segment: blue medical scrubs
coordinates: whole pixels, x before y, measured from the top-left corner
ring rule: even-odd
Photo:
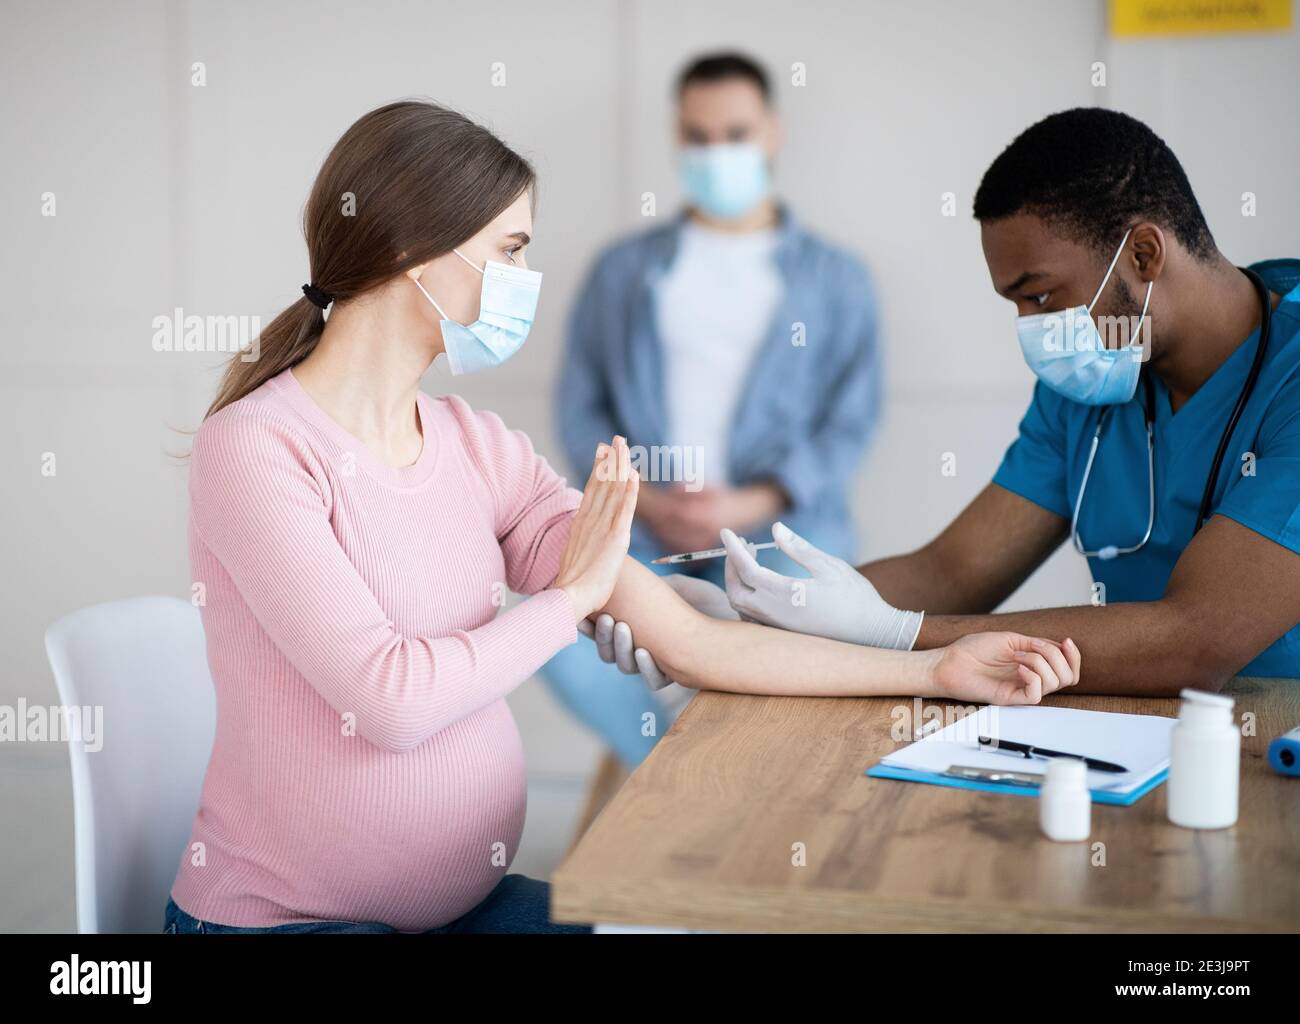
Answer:
[[[1270,342],[1258,382],[1228,445],[1214,492],[1210,512],[1232,519],[1281,546],[1275,572],[1300,573],[1300,455],[1300,260],[1271,260],[1251,267],[1282,300],[1273,312]],[[1253,362],[1259,337],[1256,329],[1175,414],[1166,388],[1155,373],[1155,521],[1150,540],[1139,551],[1110,559],[1088,558],[1093,579],[1105,586],[1106,603],[1159,600],[1176,563],[1193,536],[1194,523],[1215,450]],[[1069,520],[1074,507],[1095,429],[1105,408],[1073,403],[1039,382],[1017,438],[1005,455],[993,482]],[[1149,511],[1143,384],[1129,403],[1114,407],[1102,435],[1080,514],[1079,535],[1086,550],[1136,545],[1145,531]],[[1300,623],[1241,670],[1242,675],[1300,678]],[[1270,577],[1259,579],[1260,590],[1270,589]]]

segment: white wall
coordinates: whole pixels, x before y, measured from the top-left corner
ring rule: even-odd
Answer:
[[[0,353],[0,477],[4,486],[0,703],[54,700],[40,635],[57,615],[90,603],[143,592],[187,593],[185,468],[165,455],[188,447],[173,427],[196,427],[216,381],[216,357],[153,353],[150,320],[178,305],[193,313],[272,315],[296,296],[307,267],[297,221],[314,172],[337,135],[361,112],[399,96],[428,95],[486,121],[537,163],[543,184],[532,264],[547,274],[538,327],[527,348],[503,370],[454,383],[472,403],[498,411],[555,454],[549,404],[565,310],[594,249],[617,232],[641,227],[640,193],[654,190],[666,216],[677,196],[670,155],[670,79],[686,56],[716,45],[736,45],[767,61],[776,75],[789,138],[777,182],[808,224],[859,251],[875,271],[886,306],[888,415],[858,486],[863,555],[881,555],[923,542],[988,481],[1026,403],[1031,379],[1014,343],[1011,307],[990,292],[969,205],[983,168],[1017,132],[1047,112],[1078,104],[1112,105],[1147,119],[1181,155],[1222,248],[1238,262],[1296,253],[1300,208],[1293,182],[1300,154],[1300,49],[1294,34],[1183,41],[1107,42],[1100,2],[870,3],[719,2],[417,2],[9,3],[0,17],[0,121],[6,143],[0,169],[0,287],[10,335]],[[514,698],[535,771],[583,769],[595,751],[531,683]],[[1088,576],[1080,562],[1061,552],[1012,600],[1017,606],[1086,601]],[[1258,193],[1260,217],[1240,217],[1240,193]],[[792,62],[807,64],[807,87],[788,86]],[[58,217],[40,217],[40,195],[56,192]],[[1093,61],[1107,61],[1108,86],[1090,85]],[[206,62],[207,87],[190,86],[191,62]],[[940,216],[942,193],[956,193],[958,216]],[[957,477],[940,475],[941,453],[956,453]],[[425,382],[435,392],[451,387],[440,365]],[[57,476],[39,473],[45,451],[57,454]],[[505,62],[507,86],[491,86],[490,68]]]

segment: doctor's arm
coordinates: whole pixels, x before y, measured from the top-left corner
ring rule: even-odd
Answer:
[[[920,646],[928,634],[924,620],[931,615],[992,612],[1058,547],[1068,531],[1066,522],[1046,509],[992,483],[937,537],[919,550],[855,567],[819,550],[777,523],[772,535],[783,552],[806,569],[811,578],[801,583],[762,567],[738,539],[725,530],[722,538],[728,549],[726,595],[705,581],[685,576],[668,577],[677,592],[707,615],[742,613],[745,618],[796,633],[816,635],[871,647],[905,650]],[[671,644],[654,646],[626,623],[602,619],[595,633],[604,660],[616,662],[624,673],[641,673],[656,690],[673,679],[663,666],[672,656]],[[925,617],[905,609],[926,609]],[[1069,633],[1046,634],[1063,640]]]
[[[819,550],[778,525],[772,537],[786,554],[811,574],[798,602],[790,599],[794,581],[767,571],[740,547],[730,551],[727,563],[727,596],[734,608],[746,617],[784,628],[877,647],[911,649],[925,628],[921,615],[990,613],[1026,579],[1065,539],[1068,524],[1059,511],[1067,505],[1060,402],[1037,387],[1017,438],[1008,451],[998,475],[933,541],[908,554],[869,563],[857,569]],[[1000,486],[1002,475],[1025,487]]]
[[[875,586],[883,600],[898,608],[926,609],[927,615],[990,612],[1016,590],[1069,536],[1068,520],[996,484],[989,483],[939,536],[914,552],[866,563],[857,570]]]
[[[751,622],[713,618],[696,610],[658,576],[629,557],[603,610],[631,628],[650,645],[667,652],[659,664],[675,681],[692,688],[756,694],[804,696],[860,696],[883,695],[937,697],[1001,704],[1032,703],[1079,678],[1079,652],[1077,647],[1003,631],[968,636],[940,649],[923,651],[884,650],[776,629]]]
[[[965,608],[932,607],[938,614],[926,614],[916,646],[944,644],[970,630],[1005,628],[1073,637],[1087,654],[1089,667],[1080,691],[1170,696],[1187,686],[1215,691],[1300,621],[1300,552],[1295,525],[1300,519],[1300,414],[1276,415],[1261,427],[1253,449],[1253,473],[1231,473],[1215,514],[1182,550],[1160,600],[1052,609],[994,615],[946,614],[989,610],[989,603]],[[1007,568],[982,592],[971,580],[986,569],[985,540],[970,531],[961,531],[940,547],[942,567],[952,573],[963,599],[997,603],[1014,579]],[[1052,476],[1058,457],[1025,458],[1033,473],[1019,476],[1023,483]],[[1274,409],[1300,409],[1300,378],[1295,378],[1273,400]],[[1009,543],[1027,557],[1032,549],[1032,528],[1028,538]],[[1005,532],[1013,535],[1035,517],[1008,521]],[[1062,536],[1069,532],[1066,521],[1041,508],[1036,518],[1058,518]],[[896,581],[882,577],[881,584],[890,588]]]
[[[1087,655],[1088,671],[1081,678],[1078,692],[1159,696],[1176,695],[1184,686],[1217,691],[1233,675],[1300,621],[1300,555],[1227,517],[1215,515],[1194,538],[1176,564],[1162,599],[1156,601],[1059,608],[991,615],[925,615],[916,648],[940,646],[975,630],[1008,629],[1049,636],[1070,635]]]
[[[659,577],[625,555],[637,485],[624,442],[616,438],[612,456],[600,452],[573,524],[553,587],[568,591],[580,616],[602,611],[630,625],[648,644],[664,651],[664,668],[686,686],[745,693],[814,696],[895,695],[932,696],[1001,704],[1033,703],[1079,676],[1079,652],[1075,646],[1004,632],[965,637],[944,649],[912,652],[875,649],[815,636],[791,633],[748,622],[712,618],[696,610]],[[621,462],[615,473],[609,469],[611,457]]]

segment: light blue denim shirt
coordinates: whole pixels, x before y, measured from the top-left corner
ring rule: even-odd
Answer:
[[[727,473],[734,486],[769,480],[782,486],[792,503],[781,519],[813,542],[847,559],[856,555],[848,494],[879,413],[881,381],[877,302],[870,276],[856,257],[811,235],[782,207],[774,256],[783,282],[783,295],[752,365],[731,426]],[[619,433],[647,449],[665,444],[668,433],[661,346],[654,321],[654,288],[673,263],[685,214],[667,225],[617,241],[598,255],[573,308],[555,399],[560,438],[572,466],[585,476],[597,443]],[[655,544],[639,523],[632,541],[643,548]],[[769,523],[748,530],[750,538],[765,539]]]

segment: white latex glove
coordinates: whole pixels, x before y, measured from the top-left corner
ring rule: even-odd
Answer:
[[[726,577],[727,596],[733,608],[745,618],[768,625],[867,646],[911,651],[918,635],[924,613],[898,610],[882,599],[873,585],[850,564],[818,549],[778,521],[771,531],[778,548],[810,573],[811,579],[788,578],[760,565],[746,543],[726,528],[720,534],[727,550]]]
[[[675,682],[662,673],[652,656],[645,648],[636,648],[630,626],[624,622],[616,622],[609,614],[600,614],[594,623],[584,618],[578,625],[579,630],[595,641],[598,653],[602,661],[616,665],[625,674],[641,674],[651,690],[659,690]],[[720,588],[706,580],[683,574],[671,574],[662,578],[680,596],[699,611],[712,617],[736,620],[740,618],[729,602],[726,593]]]

